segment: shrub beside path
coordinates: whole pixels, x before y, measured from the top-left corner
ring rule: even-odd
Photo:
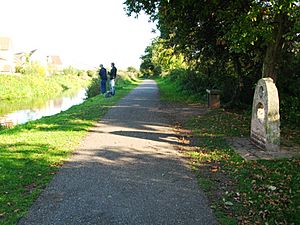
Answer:
[[[217,223],[204,194],[199,188],[196,179],[183,155],[176,150],[176,146],[184,144],[178,142],[178,138],[171,127],[168,115],[163,109],[160,101],[157,87],[154,81],[146,80],[108,112],[105,117],[92,128],[78,149],[61,169],[30,209],[29,215],[18,223],[22,225],[29,224],[103,224],[107,225],[116,224],[144,225],[149,224],[188,224],[193,224],[209,225]]]

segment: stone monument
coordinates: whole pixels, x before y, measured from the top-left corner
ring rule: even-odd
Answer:
[[[278,92],[276,86],[271,78],[263,78],[259,80],[255,90],[252,109],[251,130],[251,141],[257,146],[265,150],[270,151],[279,151],[280,147],[280,124],[279,105],[279,101]]]

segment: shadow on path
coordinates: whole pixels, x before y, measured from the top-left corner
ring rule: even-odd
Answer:
[[[147,80],[122,100],[106,114],[105,118],[92,129],[69,161],[64,166],[32,207],[28,216],[22,219],[19,224],[103,224],[107,225],[124,224],[132,225],[161,224],[211,225],[217,223],[209,206],[206,198],[198,186],[196,179],[180,154],[173,147],[177,144],[176,135],[170,127],[168,117],[161,109],[157,88],[154,81]]]

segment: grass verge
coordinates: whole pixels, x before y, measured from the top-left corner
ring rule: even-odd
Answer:
[[[226,141],[224,138],[229,136],[234,137],[249,136],[250,119],[249,114],[243,114],[221,110],[213,110],[206,114],[192,118],[183,126],[193,131],[194,138],[198,141],[193,151],[186,152],[190,158],[191,167],[198,177],[198,182],[200,186],[206,193],[211,203],[211,205],[220,224],[300,224],[300,158],[289,159],[246,161],[238,155]],[[171,84],[167,84],[163,82],[158,82],[160,88],[160,92],[164,100],[175,101],[182,101],[182,93],[175,91],[169,91]],[[294,137],[300,133],[290,133],[286,127],[284,133],[288,133]]]
[[[118,86],[116,96],[109,98],[105,98],[101,96],[92,97],[80,105],[74,106],[68,110],[59,114],[34,121],[8,129],[0,131],[0,224],[16,224],[19,219],[24,216],[32,203],[58,170],[65,160],[78,145],[87,132],[105,113],[112,105],[116,104],[118,100],[127,94],[136,85],[127,82],[125,86]]]
[[[172,102],[191,103],[199,103],[199,100],[202,104],[206,100],[206,96],[204,96],[200,94],[192,94],[185,90],[181,88],[180,87],[179,83],[167,77],[165,78],[157,78],[156,81],[157,82],[159,87],[163,87],[160,90],[161,96],[161,100],[171,101]]]
[[[38,75],[7,75],[1,74],[0,79],[0,100],[14,100],[22,98],[45,97],[45,96],[52,97],[57,97],[63,92],[67,90],[77,90],[83,87],[86,87],[90,81],[90,77],[85,76],[61,75],[55,75],[47,77]]]

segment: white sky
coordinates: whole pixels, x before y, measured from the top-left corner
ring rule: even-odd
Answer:
[[[140,63],[140,56],[143,54],[146,47],[157,34],[150,33],[155,26],[153,23],[148,23],[148,18],[145,16],[140,16],[137,20],[133,17],[128,17],[123,9],[124,5],[122,3],[126,0],[0,0],[0,36],[8,36],[12,38],[14,48],[15,52],[26,51],[36,49],[46,55],[59,55],[65,65],[71,64],[79,68],[84,67],[91,68],[98,67],[101,62],[106,67],[110,67],[110,62],[115,62],[116,66],[124,69],[130,66],[139,67]]]

